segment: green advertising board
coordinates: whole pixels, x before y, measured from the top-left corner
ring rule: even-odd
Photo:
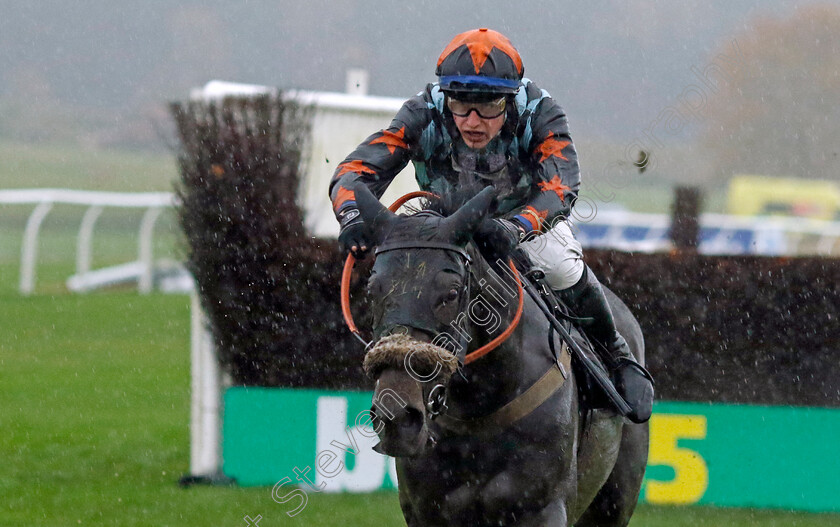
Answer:
[[[817,511],[840,511],[840,460],[837,450],[840,445],[840,409],[792,407],[773,407],[669,402],[657,404],[651,423],[651,440],[649,462],[641,498],[649,503],[691,504],[695,503],[721,506],[768,507]]]
[[[651,439],[649,463],[641,499],[656,504],[707,504],[719,506],[763,507],[840,512],[840,409],[776,407],[665,402],[657,404],[650,423]],[[225,474],[244,486],[273,486],[274,499],[293,508],[300,493],[316,488],[325,492],[366,492],[397,487],[393,460],[370,450],[377,441],[369,425],[368,415],[372,394],[368,392],[343,392],[266,388],[230,388],[224,396],[223,454]]]
[[[295,483],[309,481],[325,492],[363,492],[396,487],[396,476],[392,459],[375,452],[370,448],[378,442],[371,428],[364,423],[373,398],[370,392],[330,392],[311,390],[259,388],[231,388],[226,391],[224,398],[223,449],[223,471],[243,486],[274,485],[286,476]]]

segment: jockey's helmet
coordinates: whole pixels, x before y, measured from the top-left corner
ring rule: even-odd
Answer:
[[[447,94],[471,97],[511,95],[516,93],[524,73],[524,68],[519,53],[507,38],[499,32],[484,27],[459,34],[448,44],[439,57],[436,71],[441,89]]]

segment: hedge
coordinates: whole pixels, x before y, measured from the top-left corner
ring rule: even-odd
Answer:
[[[279,97],[173,104],[171,109],[180,134],[180,219],[188,244],[188,265],[199,285],[201,300],[211,322],[221,363],[237,385],[370,389],[370,384],[361,371],[363,348],[345,329],[339,306],[339,281],[343,262],[334,239],[314,239],[305,232],[296,196],[308,133],[308,112]],[[644,331],[648,361],[659,399],[742,403],[840,406],[840,260],[819,258],[714,257],[685,252],[670,254],[638,254],[607,251],[587,251],[586,260],[600,278],[631,306]],[[358,325],[365,328],[364,267],[355,276],[352,292]]]

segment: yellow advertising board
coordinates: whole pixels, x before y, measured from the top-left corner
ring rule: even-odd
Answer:
[[[840,183],[830,181],[753,175],[736,175],[730,181],[728,191],[728,210],[729,214],[754,216],[759,215],[780,215],[795,216],[826,220],[840,219]]]

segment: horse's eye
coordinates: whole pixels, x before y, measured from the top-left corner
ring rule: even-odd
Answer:
[[[457,299],[459,293],[457,289],[453,288],[448,292],[447,299],[447,301],[453,301]]]

